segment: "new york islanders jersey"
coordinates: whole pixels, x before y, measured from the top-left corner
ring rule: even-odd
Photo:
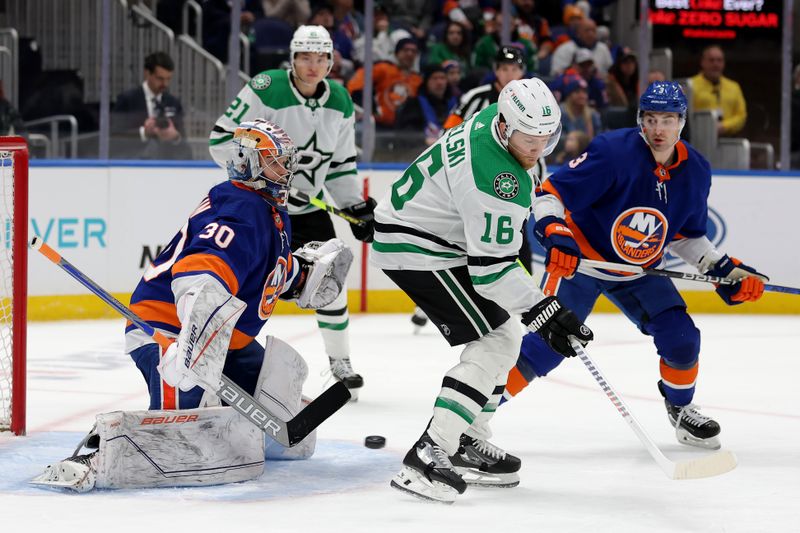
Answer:
[[[521,228],[529,214],[534,186],[529,175],[500,143],[497,133],[497,105],[493,104],[461,124],[447,131],[439,140],[420,155],[394,184],[375,210],[375,236],[370,257],[373,264],[385,270],[416,270],[433,271],[466,265],[477,292],[514,314],[527,311],[544,296],[516,261],[522,241]]]
[[[577,241],[584,257],[597,260],[632,264],[644,267],[654,266],[661,260],[667,246],[675,240],[705,237],[707,229],[707,199],[710,191],[711,177],[709,164],[693,147],[681,140],[676,145],[674,162],[666,167],[657,163],[637,128],[625,128],[600,135],[591,142],[586,152],[559,168],[536,192],[533,209],[533,216],[539,218],[548,214],[548,195],[556,195],[566,208],[565,218]],[[632,278],[630,275],[598,270],[589,275],[604,279]]]
[[[131,309],[151,325],[176,336],[181,330],[171,284],[178,277],[205,274],[211,275],[231,293],[248,305],[236,325],[230,341],[230,349],[239,349],[250,343],[270,316],[281,294],[290,288],[296,273],[296,267],[290,251],[290,235],[288,214],[272,207],[260,194],[245,186],[234,182],[226,181],[212,188],[184,225],[147,269],[131,297]],[[126,328],[126,351],[129,352],[142,345],[153,341],[129,323]]]
[[[268,70],[254,76],[240,92],[222,116],[220,116],[210,134],[210,154],[223,169],[235,148],[232,141],[235,128],[242,122],[260,118],[274,122],[286,131],[297,147],[299,167],[291,185],[313,198],[323,199],[323,186],[338,207],[345,208],[363,201],[361,183],[357,178],[353,101],[348,92],[336,81],[324,80],[319,94],[307,99],[294,87],[287,70]],[[291,197],[287,208],[293,214],[319,210],[314,206]]]

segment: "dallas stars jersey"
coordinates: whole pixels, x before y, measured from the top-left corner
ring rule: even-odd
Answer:
[[[449,130],[439,140],[420,155],[394,184],[375,210],[375,233],[371,262],[384,270],[414,270],[433,271],[466,265],[477,292],[512,313],[520,313],[528,310],[544,296],[516,261],[522,241],[521,228],[529,213],[532,197],[532,181],[528,174],[500,143],[496,130],[497,105],[493,104],[463,123]]]
[[[307,99],[297,91],[290,79],[289,72],[282,70],[268,70],[257,75],[245,86],[216,123],[210,134],[210,152],[216,163],[225,168],[234,147],[232,141],[235,128],[242,122],[259,118],[274,122],[286,131],[298,149],[299,168],[292,182],[292,186],[312,197],[323,199],[323,186],[328,192],[337,206],[343,208],[363,201],[360,182],[357,178],[353,102],[346,90],[335,81],[323,80],[317,95]],[[291,214],[314,211],[319,208],[290,197],[288,209]]]

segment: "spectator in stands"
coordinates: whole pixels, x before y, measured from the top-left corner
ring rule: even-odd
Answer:
[[[390,21],[393,27],[400,27],[410,32],[418,41],[424,43],[428,36],[430,28],[433,22],[438,0],[381,0],[381,6],[390,17]]]
[[[445,70],[452,95],[458,99],[462,96],[461,83],[463,78],[462,71],[458,62],[454,60],[444,60],[441,65]]]
[[[601,123],[599,114],[588,105],[588,86],[585,80],[577,74],[570,73],[563,75],[560,81],[563,100],[560,105],[562,112],[561,120],[563,136],[575,130],[584,132],[590,140],[601,131]]]
[[[246,0],[245,6],[245,10],[253,13],[256,18],[273,18],[281,20],[296,28],[305,23],[311,17],[311,9],[309,0]]]
[[[606,44],[597,40],[597,28],[596,24],[593,20],[584,18],[580,22],[577,29],[577,33],[574,40],[565,43],[558,47],[553,54],[551,66],[551,75],[557,75],[562,73],[572,64],[574,56],[578,48],[588,48],[592,53],[595,66],[600,77],[604,79],[613,63],[610,52]]]
[[[5,97],[2,81],[0,81],[0,135],[23,135],[26,131],[21,115]]]
[[[555,164],[560,165],[564,164],[580,156],[586,149],[590,143],[590,139],[584,131],[578,130],[573,130],[565,136],[563,147],[555,156],[554,160]]]
[[[410,98],[402,105],[398,111],[395,125],[396,129],[412,129],[418,131],[424,131],[426,145],[430,146],[437,141],[443,130],[443,124],[451,111],[457,103],[457,99],[452,95],[445,70],[441,65],[429,64],[424,69],[424,82],[417,96]]]
[[[540,61],[552,53],[554,46],[548,21],[537,12],[535,0],[513,0],[513,12],[516,17],[520,19],[521,23],[529,28],[530,34],[526,31],[520,28],[520,36],[527,38],[538,48],[537,56]]]
[[[607,90],[610,105],[620,107],[637,107],[639,98],[639,79],[638,63],[636,55],[629,49],[625,48],[620,53],[609,71],[607,82]]]
[[[495,59],[501,47],[500,40],[500,30],[502,22],[502,17],[500,13],[493,10],[487,10],[484,25],[484,35],[475,43],[473,66],[491,70],[495,63]],[[530,41],[520,36],[518,31],[519,19],[512,19],[511,44],[517,45],[523,52],[524,65],[524,71],[535,72],[538,66],[537,51],[536,46]]]
[[[512,80],[519,80],[525,75],[523,54],[521,50],[514,46],[503,46],[497,52],[494,69],[495,81],[479,86],[467,92],[461,97],[458,108],[454,110],[444,123],[445,130],[454,127],[468,119],[472,115],[498,101],[500,91]]]
[[[183,136],[183,112],[180,100],[167,92],[175,67],[171,58],[166,52],[156,52],[146,56],[144,64],[144,80],[141,86],[132,89],[117,96],[112,112],[111,121],[111,129],[114,145],[112,153],[116,157],[150,159],[192,159],[191,151]]]
[[[583,10],[573,5],[569,4],[563,7],[562,25],[555,26],[551,28],[551,36],[553,43],[554,51],[565,43],[575,39],[578,27],[584,18]]]
[[[694,111],[716,110],[719,115],[718,132],[720,136],[733,136],[740,132],[744,127],[747,117],[746,103],[740,85],[735,81],[723,76],[725,65],[724,53],[720,45],[709,45],[703,49],[700,62],[701,72],[690,79],[693,97]]]
[[[474,34],[475,30],[479,27],[482,17],[481,4],[484,3],[474,0],[442,0],[442,13],[448,20],[460,23],[470,32]],[[490,0],[486,3],[492,3]]]
[[[791,101],[791,140],[790,144],[791,158],[791,168],[794,169],[800,168],[800,63],[794,68],[793,77]]]
[[[336,29],[349,39],[352,44],[362,35],[364,26],[363,14],[355,9],[353,0],[331,0],[330,4],[333,11]],[[351,50],[351,54],[344,59],[353,59]]]
[[[466,72],[471,69],[471,37],[465,27],[460,22],[449,21],[445,27],[445,32],[443,42],[432,45],[429,49],[426,63],[440,66],[444,60],[455,60],[459,62],[461,71]]]
[[[333,56],[333,66],[328,76],[328,78],[336,81],[345,86],[354,73],[354,66],[353,62],[342,57],[342,55],[338,50],[334,49]]]
[[[395,124],[396,111],[407,99],[416,95],[423,80],[419,73],[413,69],[419,55],[419,51],[416,41],[410,37],[399,40],[395,48],[396,64],[383,61],[374,64],[373,73],[373,94],[375,102],[375,121],[380,126],[391,127]],[[355,103],[361,105],[364,85],[364,68],[360,67],[346,86],[352,96]]]
[[[601,110],[608,106],[607,84],[597,74],[597,70],[594,63],[593,54],[587,49],[581,48],[576,51],[574,63],[570,70],[576,72],[587,82],[588,90],[589,105],[597,110]]]
[[[202,44],[204,48],[222,62],[227,64],[228,56],[228,45],[231,21],[231,8],[229,0],[203,0],[202,5]],[[249,26],[255,21],[256,15],[250,10],[244,0],[240,0],[244,5],[241,13],[240,22],[242,29],[246,32]],[[157,7],[161,12],[161,3]]]
[[[396,45],[401,39],[410,38],[412,33],[404,29],[396,28],[391,28],[389,17],[386,11],[380,6],[376,5],[374,12],[373,60],[374,62],[383,61],[394,62],[396,58],[394,52]],[[364,62],[365,42],[365,37],[363,34],[354,41],[353,60],[360,64]]]

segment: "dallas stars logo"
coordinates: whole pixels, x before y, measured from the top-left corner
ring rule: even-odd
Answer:
[[[317,172],[331,160],[333,152],[326,152],[319,149],[317,142],[317,134],[315,131],[306,144],[302,146],[298,146],[298,170],[295,176],[301,175],[307,179],[312,186],[316,186]],[[324,175],[319,178],[325,179]]]
[[[508,200],[516,197],[520,188],[519,183],[515,175],[505,172],[496,176],[494,180],[494,191],[500,198]]]

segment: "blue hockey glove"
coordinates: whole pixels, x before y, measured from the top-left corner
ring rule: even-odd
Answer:
[[[764,291],[764,282],[770,279],[753,268],[746,265],[737,259],[725,255],[705,274],[739,280],[735,285],[717,285],[716,292],[728,305],[737,305],[749,301],[756,301],[761,297]]]

